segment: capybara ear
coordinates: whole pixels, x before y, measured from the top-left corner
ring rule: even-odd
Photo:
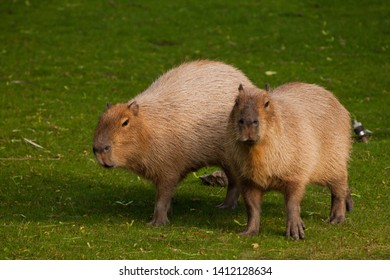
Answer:
[[[244,90],[243,86],[241,83],[238,88],[238,89],[241,94]]]
[[[237,106],[239,105],[241,97],[242,99],[244,94],[245,94],[245,90],[244,89],[243,84],[240,83],[239,87],[238,88],[239,93],[237,97],[236,96],[235,105]]]
[[[138,115],[139,107],[139,106],[136,101],[134,101],[128,104],[128,109],[132,112],[134,116],[137,116]]]
[[[111,105],[108,101],[106,104],[106,110],[108,110],[111,106]]]
[[[264,98],[264,108],[268,108],[270,103],[269,96],[270,86],[267,82],[265,85],[265,92],[263,92]]]

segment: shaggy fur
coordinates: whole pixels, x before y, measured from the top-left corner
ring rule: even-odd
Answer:
[[[264,192],[271,190],[278,190],[284,194],[287,214],[286,235],[295,239],[304,238],[304,224],[300,216],[300,203],[304,194],[305,186],[310,183],[314,183],[326,186],[330,189],[332,201],[330,217],[330,223],[340,223],[344,221],[346,209],[351,211],[352,201],[347,181],[348,177],[347,167],[351,146],[351,129],[349,113],[330,92],[316,85],[301,83],[290,83],[281,86],[270,92],[255,88],[250,85],[240,86],[239,93],[229,119],[228,131],[230,139],[227,143],[227,150],[241,179],[242,191],[248,214],[248,225],[243,234],[250,235],[257,234],[259,230],[261,201]]]
[[[252,85],[247,77],[240,71],[231,66],[219,62],[205,61],[196,61],[183,64],[165,73],[146,90],[125,104],[118,104],[107,109],[101,117],[96,130],[94,141],[94,152],[99,163],[107,167],[122,167],[134,172],[141,176],[150,180],[156,185],[157,190],[154,214],[151,225],[162,225],[168,222],[167,214],[176,185],[185,177],[187,173],[208,165],[216,165],[221,167],[225,172],[229,180],[228,192],[224,202],[219,206],[223,208],[235,208],[239,192],[236,187],[236,181],[229,167],[229,163],[225,156],[224,144],[227,138],[227,120],[235,99],[238,84],[243,83],[247,85]]]

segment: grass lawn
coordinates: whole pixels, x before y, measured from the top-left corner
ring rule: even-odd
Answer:
[[[11,0],[0,3],[0,259],[390,259],[390,154],[390,7],[385,0],[248,1],[166,1],[74,0],[60,1]],[[236,234],[245,228],[246,214],[242,200],[236,211],[224,211],[214,207],[224,199],[226,189],[203,186],[197,176],[216,170],[212,167],[188,175],[178,188],[174,201],[170,226],[155,228],[146,226],[153,211],[155,190],[152,184],[122,170],[106,170],[98,166],[92,154],[92,139],[97,120],[107,103],[125,102],[146,88],[161,74],[184,61],[204,58],[223,61],[242,69],[255,84],[262,86],[269,82],[273,88],[290,80],[316,83],[334,92],[350,113],[374,133],[370,143],[354,143],[350,166],[350,181],[355,207],[343,225],[336,226],[326,223],[330,209],[330,195],[327,189],[309,185],[302,206],[302,217],[307,227],[305,240],[296,242],[284,238],[285,214],[282,196],[278,193],[268,193],[264,200],[260,235],[244,239]]]

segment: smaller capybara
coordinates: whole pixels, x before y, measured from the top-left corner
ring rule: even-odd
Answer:
[[[176,185],[190,172],[211,164],[221,167],[227,175],[228,181],[228,191],[224,201],[219,207],[224,208],[235,208],[239,193],[233,173],[230,169],[230,161],[225,158],[225,143],[227,139],[227,121],[237,94],[237,85],[243,83],[251,85],[247,77],[238,69],[220,62],[202,60],[185,63],[169,71],[156,80],[150,87],[127,103],[123,103],[108,107],[101,117],[95,132],[93,150],[98,162],[105,167],[121,167],[133,172],[153,182],[157,190],[154,213],[150,225],[162,225],[168,223],[167,213],[170,208],[172,198]]]
[[[345,218],[345,212],[352,210],[352,201],[348,181],[347,167],[351,146],[351,127],[349,114],[332,93],[317,85],[296,82],[283,85],[271,91],[240,85],[238,91],[238,96],[231,112],[228,123],[229,140],[226,149],[239,175],[242,194],[247,209],[248,219],[247,227],[242,235],[254,235],[259,232],[261,203],[263,195],[266,191],[275,190],[282,192],[284,196],[287,217],[286,230],[286,236],[296,239],[303,239],[305,226],[300,215],[300,203],[303,198],[306,184],[313,183],[329,187],[331,194],[331,208],[329,221],[333,224],[342,223]]]

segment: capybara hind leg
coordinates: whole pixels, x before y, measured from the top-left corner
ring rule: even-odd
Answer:
[[[345,199],[341,199],[333,194],[331,196],[332,203],[331,204],[331,211],[329,221],[332,224],[336,224],[343,223],[345,219],[346,206],[346,202]]]
[[[331,192],[331,209],[329,221],[330,223],[335,224],[343,223],[345,219],[346,208],[347,209],[351,210],[352,206],[352,200],[350,192],[346,180],[340,180],[340,181],[330,184],[329,183],[329,187]]]
[[[258,234],[260,225],[260,214],[262,198],[262,193],[261,189],[251,184],[248,184],[243,187],[242,193],[246,208],[248,217],[247,226],[246,230],[240,234],[244,236],[254,235]]]
[[[159,226],[164,225],[169,223],[168,216],[168,211],[172,210],[171,207],[171,202],[173,194],[173,189],[176,184],[159,184],[161,185],[157,185],[157,191],[154,212],[153,217],[150,223],[148,224],[155,226]]]
[[[285,199],[287,220],[286,225],[286,236],[287,238],[291,237],[296,240],[305,238],[304,230],[305,226],[301,218],[300,213],[300,204],[304,194],[304,190],[305,186],[298,184],[290,184],[286,187],[285,194]]]
[[[227,193],[225,198],[223,202],[221,204],[217,205],[217,208],[226,209],[234,209],[237,207],[237,203],[240,192],[240,189],[237,183],[236,177],[228,170],[224,168],[224,171],[227,177],[228,181]]]

